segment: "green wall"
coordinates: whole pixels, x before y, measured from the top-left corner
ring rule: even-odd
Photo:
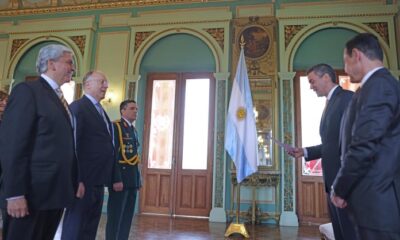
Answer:
[[[141,63],[140,70],[141,79],[140,79],[137,99],[139,110],[138,118],[135,125],[143,129],[144,115],[144,108],[147,77],[147,73],[154,72],[216,72],[216,66],[215,59],[211,51],[205,43],[197,37],[187,34],[173,34],[158,40],[146,53]],[[142,136],[142,129],[137,129],[140,133],[139,136]]]
[[[40,49],[45,46],[51,44],[61,44],[61,43],[54,41],[46,41],[38,44],[30,48],[20,59],[14,72],[14,81],[13,86],[17,85],[16,84],[24,81],[26,76],[37,76],[38,74],[36,71],[36,60]]]
[[[305,70],[314,65],[320,63],[325,63],[330,64],[333,68],[338,69],[343,69],[343,50],[347,41],[351,38],[357,34],[357,33],[351,30],[342,28],[330,28],[316,32],[308,37],[300,46],[296,52],[293,65],[293,69],[296,71],[301,70]]]

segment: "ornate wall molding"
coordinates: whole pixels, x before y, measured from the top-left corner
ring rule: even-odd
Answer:
[[[207,32],[217,41],[223,52],[224,48],[224,28],[209,28],[207,29],[203,29]]]
[[[284,26],[285,42],[285,47],[286,49],[290,42],[297,33],[302,29],[308,25],[286,25]]]
[[[9,5],[0,4],[0,16],[15,16],[19,15],[42,14],[65,12],[70,12],[116,8],[123,8],[147,6],[168,5],[199,3],[204,3],[204,0],[127,0],[123,1],[107,0],[57,0],[59,1],[51,0],[34,1],[30,0],[11,0]],[[227,0],[207,0],[207,2],[221,2]]]
[[[127,98],[130,99],[135,99],[135,98],[136,82],[128,82],[128,89]]]
[[[294,20],[316,19],[337,18],[350,17],[373,17],[380,16],[378,17],[385,16],[391,16],[394,14],[390,13],[362,13],[358,14],[352,13],[351,14],[347,14],[327,15],[319,15],[299,16],[292,16],[278,17],[279,20],[291,20],[296,19]]]
[[[71,36],[69,37],[78,47],[82,55],[83,57],[84,55],[86,41],[86,37],[85,35],[81,35],[79,36]]]
[[[390,46],[389,36],[388,23],[386,22],[372,22],[368,23],[363,23],[366,25],[371,28],[383,38],[386,43]]]
[[[232,67],[232,72],[236,73],[236,64],[239,58],[241,37],[243,36],[245,43],[244,48],[244,52],[246,59],[246,64],[248,68],[249,79],[263,79],[268,78],[275,79],[277,60],[276,38],[274,29],[276,25],[276,21],[275,17],[249,17],[247,18],[239,18],[234,20],[234,35],[232,47],[233,48]]]
[[[10,59],[12,59],[12,58],[16,53],[22,46],[25,43],[30,39],[14,39],[12,42],[12,46],[11,50]]]
[[[139,48],[143,41],[145,41],[149,36],[155,32],[156,31],[149,31],[145,32],[136,32],[135,35],[135,48],[134,46],[135,53],[138,48]]]
[[[282,114],[283,130],[282,128],[283,138],[285,143],[292,144],[293,137],[292,134],[292,119],[293,113],[292,100],[292,95],[291,80],[287,79],[281,79],[282,85],[282,98],[283,102],[282,107],[283,109]],[[288,212],[294,211],[294,177],[294,164],[293,160],[287,153],[283,153],[283,159],[284,169],[283,180],[284,184],[283,193],[283,210]]]
[[[224,166],[224,155],[225,151],[224,146],[224,133],[226,104],[225,99],[226,87],[227,81],[223,80],[217,80],[217,108],[216,115],[217,113],[216,131],[217,131],[216,135],[215,166],[214,166],[216,174],[214,175],[215,179],[215,188],[214,195],[215,193],[214,203],[214,207],[224,208],[224,194],[225,192],[224,187],[225,175],[220,173],[222,173],[225,171]]]

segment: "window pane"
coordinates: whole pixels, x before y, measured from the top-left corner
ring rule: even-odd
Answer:
[[[70,82],[65,83],[60,87],[63,93],[64,97],[68,103],[69,105],[74,99],[75,83],[74,81],[70,81]]]
[[[300,81],[301,115],[302,146],[310,146],[317,145],[321,143],[319,132],[320,121],[325,104],[326,98],[322,97],[318,97],[316,93],[312,89],[311,91],[307,76],[302,76],[304,77],[300,77]],[[306,162],[303,157],[302,162],[302,175],[315,176],[322,176],[322,172],[321,159],[317,160]]]
[[[210,79],[187,79],[186,84],[185,98],[184,121],[183,148],[182,169],[199,169],[203,170],[207,169],[208,139],[209,111],[209,93]]]
[[[153,82],[152,97],[151,118],[149,150],[149,155],[148,168],[167,169],[171,169],[172,159],[173,134],[175,95],[176,80],[156,80]]]

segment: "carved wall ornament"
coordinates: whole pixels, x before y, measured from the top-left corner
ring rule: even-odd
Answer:
[[[29,40],[30,39],[15,39],[12,41],[12,45],[10,59],[15,55],[18,50],[19,49],[20,49],[23,44]]]
[[[285,40],[285,49],[289,44],[290,42],[297,33],[307,25],[286,25],[284,26]]]
[[[371,28],[380,35],[389,46],[390,46],[389,37],[388,23],[386,22],[373,22],[369,23],[363,23],[366,25]]]
[[[129,82],[128,85],[128,99],[135,99],[135,98],[136,82]]]
[[[81,35],[79,36],[71,36],[70,38],[78,47],[83,57],[85,49],[86,37],[85,35]]]
[[[234,19],[233,61],[233,67],[232,72],[236,72],[236,65],[241,48],[241,38],[243,37],[245,43],[244,48],[244,54],[246,58],[246,64],[248,69],[249,79],[263,79],[267,76],[274,76],[276,73],[276,58],[277,60],[276,51],[276,39],[275,35],[276,19],[273,17],[250,17],[246,18]]]
[[[207,32],[217,41],[222,50],[224,50],[224,28],[209,28],[207,29],[203,29]]]
[[[135,48],[134,46],[135,51],[139,48],[142,42],[153,33],[155,32],[153,31],[149,31],[147,32],[136,32],[135,37]]]

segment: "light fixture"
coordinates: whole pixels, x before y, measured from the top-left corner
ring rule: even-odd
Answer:
[[[112,103],[115,97],[113,90],[108,90],[106,93],[104,100],[106,102],[110,104]]]

